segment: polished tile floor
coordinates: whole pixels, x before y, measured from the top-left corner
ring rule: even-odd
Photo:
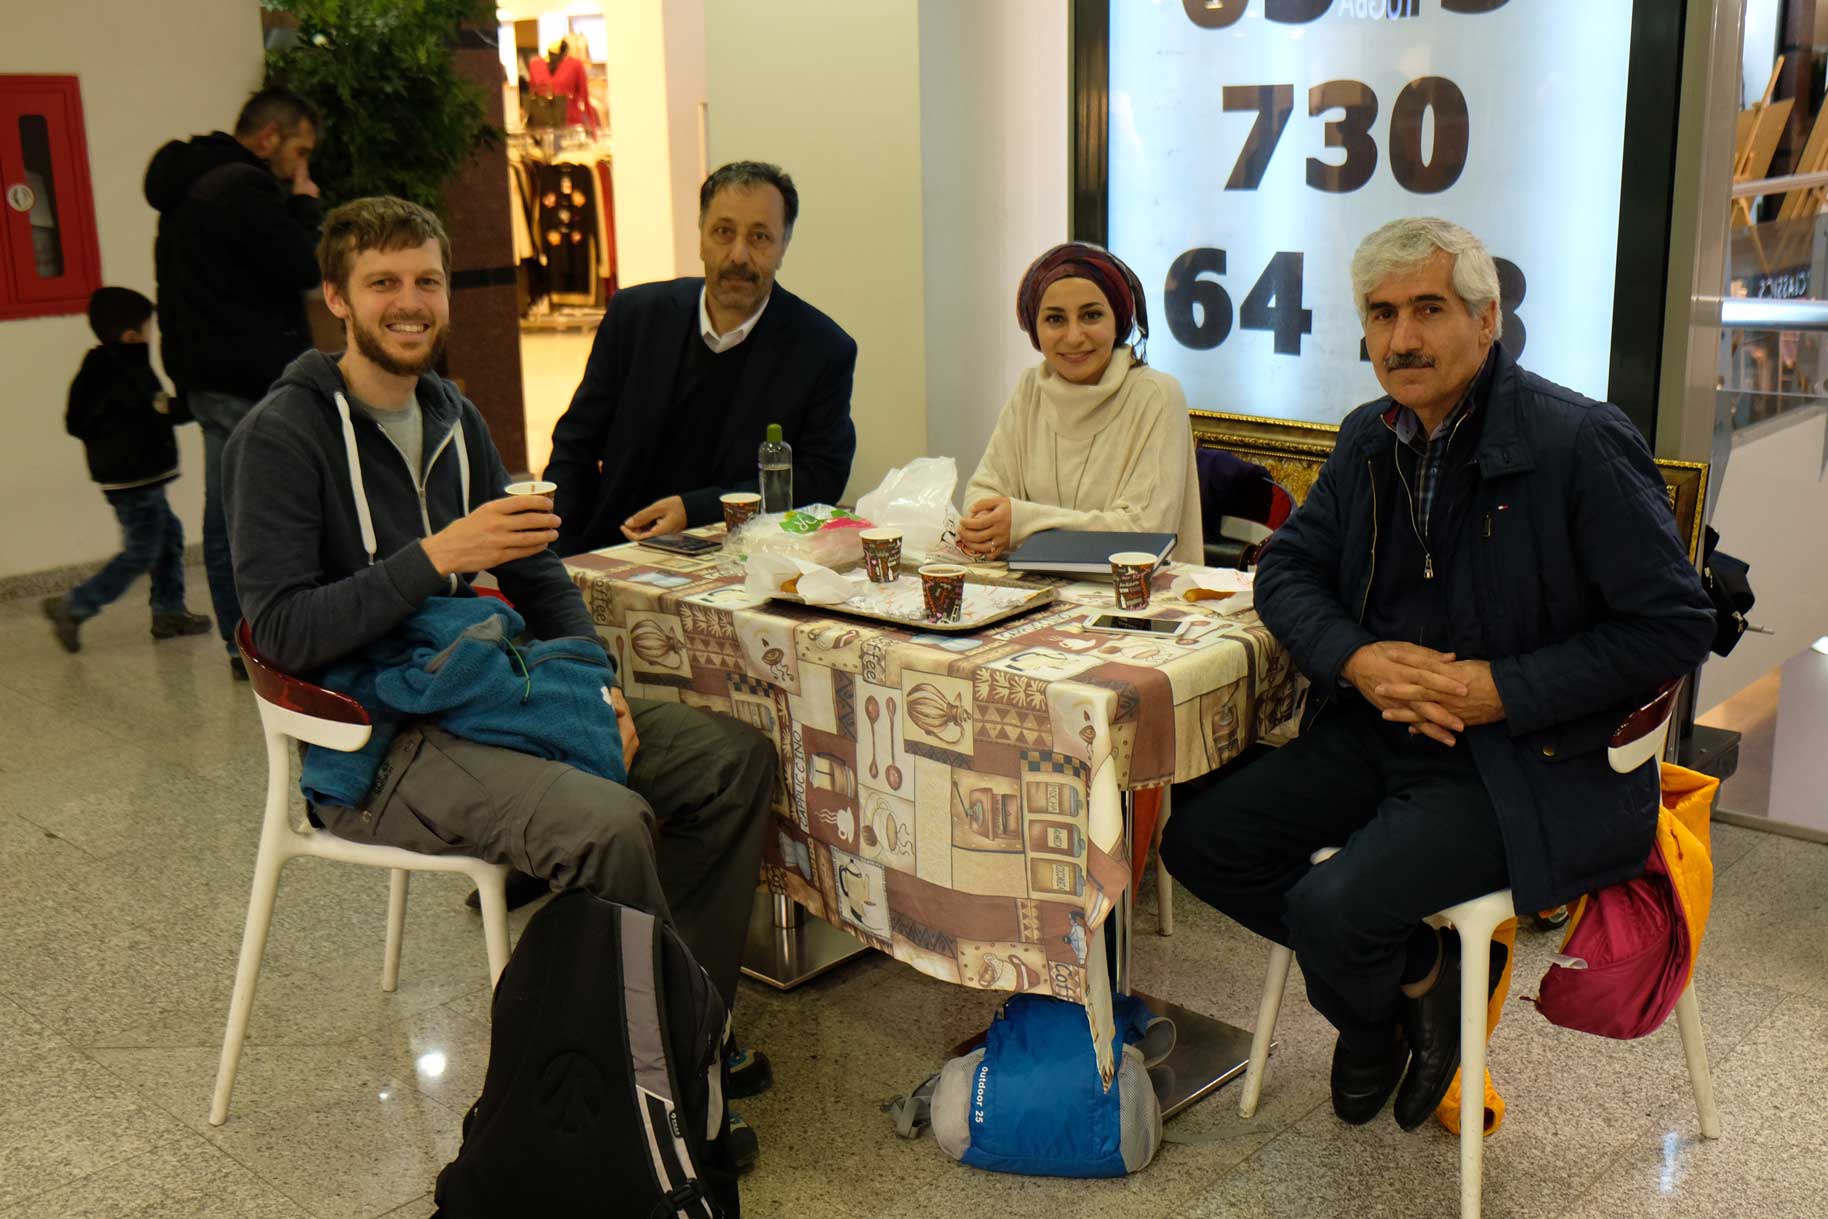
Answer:
[[[461,1114],[480,1089],[488,1047],[488,996],[479,922],[461,906],[465,883],[425,875],[415,881],[398,992],[379,991],[386,881],[374,872],[309,860],[286,871],[230,1121],[213,1129],[205,1121],[253,863],[264,767],[255,707],[211,639],[151,642],[137,591],[87,626],[80,656],[62,654],[32,600],[0,606],[0,1219],[429,1216],[434,1174],[456,1151]],[[930,1141],[899,1142],[878,1104],[935,1070],[949,1046],[984,1023],[994,1003],[875,957],[785,996],[745,984],[738,1028],[775,1061],[775,1089],[740,1106],[762,1137],[762,1161],[743,1186],[749,1216],[1415,1216],[1456,1214],[1456,1143],[1441,1129],[1403,1136],[1386,1117],[1358,1130],[1339,1125],[1326,1102],[1329,1033],[1291,985],[1261,1112],[1243,1122],[1231,1088],[1176,1121],[1213,1141],[1167,1147],[1147,1171],[1122,1181],[1078,1182],[997,1176],[955,1166]],[[1822,1216],[1828,1207],[1828,847],[1716,826],[1717,894],[1698,987],[1726,1138],[1701,1145],[1673,1026],[1639,1043],[1611,1043],[1553,1028],[1515,997],[1493,1041],[1492,1064],[1510,1115],[1486,1148],[1487,1216]],[[1181,892],[1176,935],[1158,938],[1148,895],[1138,919],[1137,977],[1145,987],[1245,1026],[1253,1019],[1266,949]],[[1517,994],[1531,989],[1553,947],[1546,937],[1525,935]]]

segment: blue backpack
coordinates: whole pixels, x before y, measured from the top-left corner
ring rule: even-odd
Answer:
[[[942,1149],[965,1164],[994,1171],[1061,1177],[1114,1177],[1137,1171],[1150,1162],[1162,1140],[1162,1113],[1147,1070],[1171,1050],[1175,1036],[1172,1022],[1151,1012],[1140,1000],[1126,996],[1113,997],[1115,1081],[1107,1091],[1102,1083],[1083,1008],[1051,997],[1019,994],[1006,1001],[987,1030],[984,1046],[951,1061],[911,1093],[886,1105],[903,1137],[917,1137],[929,1125]]]

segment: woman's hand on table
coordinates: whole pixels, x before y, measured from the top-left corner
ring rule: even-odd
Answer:
[[[670,496],[651,504],[632,515],[621,526],[621,532],[632,542],[655,536],[680,532],[687,527],[687,514],[682,498],[678,496]]]
[[[960,548],[979,559],[993,559],[1010,548],[1012,512],[1010,498],[999,496],[980,500],[970,506],[968,515],[960,522]]]

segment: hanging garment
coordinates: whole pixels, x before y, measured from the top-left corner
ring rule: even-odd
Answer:
[[[546,267],[550,297],[555,305],[594,306],[600,303],[597,269],[597,217],[595,209],[596,179],[590,167],[567,163],[553,164],[534,164],[538,211],[534,234]]]
[[[528,150],[511,147],[509,159],[511,207],[517,265],[517,302],[520,315],[524,317],[548,296],[548,274],[538,239],[538,196],[534,166],[538,163]]]
[[[603,295],[606,302],[615,291],[616,273],[616,252],[612,164],[610,158],[602,158],[595,163],[599,187],[600,210],[602,215],[601,250],[601,272],[603,279]]]

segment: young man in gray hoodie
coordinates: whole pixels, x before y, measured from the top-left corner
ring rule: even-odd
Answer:
[[[597,637],[593,620],[551,546],[560,523],[547,496],[505,496],[508,474],[478,411],[452,383],[432,373],[449,324],[449,243],[435,215],[394,197],[345,203],[326,218],[319,253],[325,302],[344,323],[349,347],[338,357],[310,351],[299,357],[236,430],[225,451],[225,492],[237,590],[258,652],[286,671],[306,676],[391,634],[433,595],[460,593],[478,571],[491,571],[536,638]],[[558,762],[458,738],[427,722],[408,727],[394,742],[361,809],[316,805],[314,814],[335,835],[431,853],[460,853],[510,865],[559,889],[578,887],[670,918],[731,1009],[778,769],[777,752],[762,734],[735,720],[673,703],[628,698],[611,688],[630,778],[626,787]]]

